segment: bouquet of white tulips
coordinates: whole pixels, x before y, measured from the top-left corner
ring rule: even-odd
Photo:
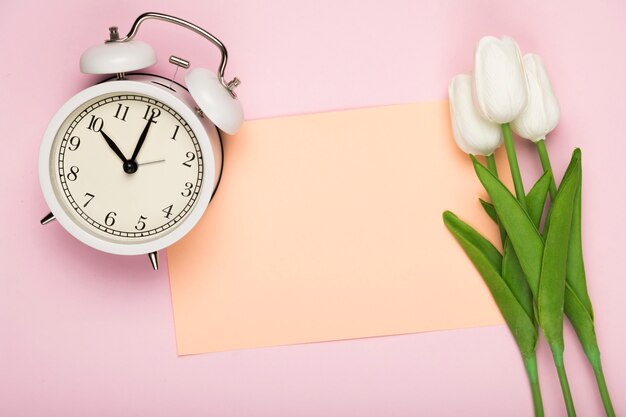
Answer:
[[[499,226],[502,248],[501,252],[473,228],[448,211],[443,214],[445,223],[482,276],[517,343],[529,378],[536,416],[544,416],[535,353],[540,328],[551,350],[569,417],[576,415],[563,360],[563,318],[567,315],[593,369],[607,416],[615,415],[604,377],[594,327],[592,305],[587,291],[582,249],[581,226],[581,193],[582,173],[580,149],[575,149],[568,167],[557,188],[544,140],[559,122],[559,107],[541,58],[533,53],[522,57],[518,45],[510,38],[483,37],[476,47],[473,75],[458,75],[452,79],[449,89],[451,119],[455,141],[462,150],[469,154],[478,177],[492,202],[480,201],[486,212]],[[512,135],[512,129],[519,137],[535,142],[544,173],[527,194],[524,190]],[[515,197],[499,179],[494,154],[504,141],[515,190]],[[543,225],[542,220],[548,193],[551,201]],[[478,154],[486,157],[486,166],[477,159]]]

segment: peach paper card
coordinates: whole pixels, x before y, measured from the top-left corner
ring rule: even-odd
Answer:
[[[502,324],[502,319],[479,275],[443,225],[441,212],[450,208],[496,242],[497,230],[482,211],[477,199],[484,194],[466,155],[457,150],[451,135],[447,101],[442,101],[248,121],[235,137],[225,137],[225,162],[221,185],[200,224],[186,237],[168,250],[168,257],[178,351],[179,355]]]

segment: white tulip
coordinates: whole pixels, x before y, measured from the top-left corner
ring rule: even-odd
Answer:
[[[480,155],[490,155],[501,145],[502,141],[501,131],[499,125],[491,122],[480,116],[473,103],[472,96],[472,76],[465,74],[454,76],[449,86],[450,111],[454,137],[457,144],[463,151],[469,154]]]
[[[517,118],[527,106],[528,87],[522,63],[522,57],[518,46],[513,39],[506,37],[500,39],[490,36],[485,36],[479,42],[475,51],[474,74],[474,98],[476,106],[481,114],[490,121],[501,124],[508,123]]]
[[[559,120],[560,115],[560,111],[558,103],[553,91],[542,60],[538,55],[532,54],[526,54],[523,59],[523,64],[529,87],[528,105],[523,113],[511,123],[511,127],[519,136],[535,142],[545,138],[547,134],[555,128]]]

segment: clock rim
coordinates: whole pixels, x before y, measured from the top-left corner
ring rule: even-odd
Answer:
[[[146,74],[146,80],[113,80],[94,85],[79,92],[65,102],[52,118],[44,134],[39,153],[39,176],[41,188],[48,207],[62,227],[79,240],[89,246],[104,252],[121,255],[140,255],[161,250],[173,244],[187,234],[198,222],[207,208],[217,185],[217,152],[219,152],[219,169],[221,170],[222,161],[221,148],[216,149],[210,136],[212,132],[219,142],[219,132],[209,120],[201,121],[193,109],[193,101],[185,102],[183,98],[148,83],[151,76]],[[147,95],[164,103],[183,117],[195,134],[199,144],[205,166],[203,182],[196,203],[175,228],[162,236],[146,242],[114,242],[89,232],[69,215],[54,190],[53,179],[50,172],[52,146],[57,133],[65,120],[82,104],[101,95],[126,92]],[[177,93],[189,94],[185,91]]]

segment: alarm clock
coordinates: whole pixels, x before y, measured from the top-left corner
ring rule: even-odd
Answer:
[[[85,51],[79,60],[82,73],[110,75],[105,80],[80,92],[68,100],[52,118],[43,136],[39,156],[39,175],[42,192],[50,211],[41,221],[42,225],[57,220],[69,233],[82,242],[98,250],[119,255],[148,255],[153,268],[158,269],[158,251],[174,243],[190,231],[203,215],[219,184],[223,165],[222,133],[235,134],[243,120],[243,113],[234,91],[240,80],[225,81],[224,74],[227,62],[227,52],[223,43],[210,33],[195,24],[173,16],[153,12],[142,14],[136,19],[126,37],[120,38],[117,27],[109,27],[109,40]],[[187,60],[172,55],[169,61],[177,67],[171,80],[160,75],[138,72],[156,63],[156,53],[150,45],[134,39],[142,23],[151,18],[184,27],[202,36],[220,50],[221,58],[217,74],[203,68],[192,68],[185,76],[184,85],[174,80],[178,69],[191,67]]]

